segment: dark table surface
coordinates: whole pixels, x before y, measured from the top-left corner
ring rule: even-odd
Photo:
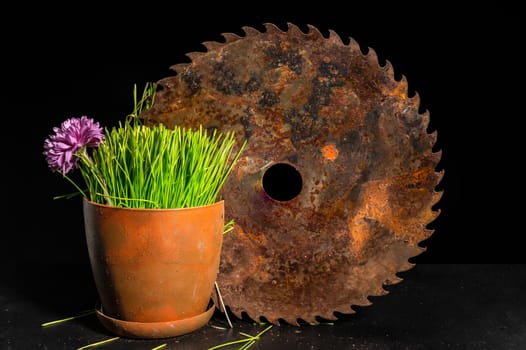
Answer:
[[[387,287],[390,293],[384,296],[370,298],[374,305],[355,308],[356,314],[342,316],[332,324],[291,326],[286,324],[273,326],[250,349],[505,349],[526,349],[526,264],[418,264],[411,270],[398,274],[405,279],[399,284]],[[2,269],[2,281],[0,285],[0,349],[76,349],[89,344],[115,337],[104,329],[93,314],[50,327],[41,327],[42,323],[77,315],[84,310],[93,308],[97,297],[89,266],[58,264],[15,265],[3,264]],[[254,335],[269,326],[246,319],[238,319],[231,315],[234,328],[229,330],[224,315],[216,311],[208,325],[190,334],[162,340],[134,340],[121,338],[99,347],[105,349],[151,349],[166,343],[165,349],[208,349],[218,344],[245,338],[240,332]],[[242,344],[222,349],[239,349]]]

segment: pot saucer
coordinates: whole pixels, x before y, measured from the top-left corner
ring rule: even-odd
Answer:
[[[212,304],[208,310],[201,314],[188,318],[179,320],[163,322],[133,322],[116,319],[106,315],[102,312],[100,307],[96,308],[97,317],[104,327],[113,333],[123,337],[141,339],[153,339],[174,337],[192,332],[204,326],[211,318],[216,307]]]

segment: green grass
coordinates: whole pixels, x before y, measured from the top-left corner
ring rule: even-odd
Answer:
[[[184,208],[212,204],[217,201],[221,189],[246,145],[246,141],[238,148],[234,132],[221,133],[216,131],[209,133],[201,127],[197,130],[176,126],[172,129],[166,127],[162,124],[147,126],[141,124],[138,117],[144,108],[149,108],[153,103],[155,85],[147,85],[139,102],[134,91],[135,108],[124,123],[119,123],[118,127],[105,130],[106,140],[88,156],[82,157],[81,170],[86,183],[91,201],[98,203],[121,207],[134,208]]]

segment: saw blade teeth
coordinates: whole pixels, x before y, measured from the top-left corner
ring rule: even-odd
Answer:
[[[327,313],[320,313],[319,317],[322,319],[330,321],[335,321],[339,319],[333,314],[335,313],[329,313],[325,312]]]
[[[394,285],[399,283],[403,281],[403,279],[395,275],[391,277],[384,280],[383,284],[387,286]]]
[[[173,77],[168,77],[160,79],[157,83],[160,87],[161,86],[166,89],[173,89],[177,85],[175,79],[174,81]],[[171,68],[171,70],[173,66],[174,67],[173,65]]]
[[[427,133],[426,137],[431,145],[435,145],[437,141],[438,135],[436,131],[428,133]],[[427,124],[425,119],[423,117],[421,122],[423,126],[423,127],[427,129]]]
[[[222,33],[221,35],[225,40],[225,44],[233,42],[238,40],[242,37],[234,33],[226,32],[227,33]]]
[[[307,34],[310,35],[314,36],[316,38],[323,38],[323,36],[319,29],[312,25],[308,24],[307,25],[307,26],[309,30]]]
[[[296,35],[305,35],[305,33],[296,25],[292,23],[288,22],[287,23],[288,30],[291,34]]]
[[[232,310],[229,308],[231,313],[239,319],[243,319],[243,313],[245,313],[245,314],[247,313],[241,310]],[[251,317],[247,315],[249,318]]]
[[[427,247],[425,247],[417,246],[418,251],[417,252],[414,256],[415,257],[419,255],[420,255],[426,251],[427,251]]]
[[[283,31],[278,27],[275,24],[271,23],[265,23],[263,24],[266,29],[266,31],[268,34],[283,33]]]
[[[372,303],[367,297],[363,297],[353,302],[353,305],[360,306],[360,307],[364,307],[372,305]]]
[[[357,52],[361,53],[361,51],[360,46],[356,40],[351,37],[349,37],[349,44],[346,46],[349,46],[351,50]]]
[[[240,313],[244,316],[248,318],[256,323],[267,323],[267,322],[272,324],[278,326],[280,325],[279,320],[279,318],[267,315],[256,315],[256,313],[252,311],[244,310]],[[239,317],[240,319],[243,317]]]
[[[413,267],[414,269],[415,264],[408,261],[405,262],[399,266],[398,270],[399,272],[403,272],[411,270]],[[421,251],[422,247],[415,247],[419,249],[417,249],[417,256]],[[423,248],[424,250],[426,249],[424,248]]]
[[[429,128],[430,118],[430,114],[428,110],[423,111],[425,112],[419,114],[422,120],[423,125],[425,129],[427,129]],[[436,139],[435,137],[435,141],[436,143]],[[431,133],[430,133],[428,134],[433,134]]]
[[[334,312],[337,312],[343,314],[353,314],[356,312],[352,307],[352,305],[354,305],[358,305],[353,302],[351,305],[347,305],[339,306],[334,308]]]
[[[329,30],[329,36],[328,40],[332,41],[332,42],[343,46],[344,44],[341,38],[334,30],[330,29]]]
[[[442,198],[443,194],[444,196],[444,191],[435,191],[431,196],[431,206],[433,206],[437,204]]]
[[[409,98],[410,100],[418,110],[419,106],[420,108],[420,103],[421,101],[419,93],[416,91],[415,91],[413,96]]]
[[[174,70],[177,74],[181,74],[184,70],[188,68],[188,64],[180,63],[182,64],[177,64],[170,67],[170,69]]]
[[[311,325],[318,325],[319,323],[314,315],[308,315],[310,316],[306,316],[298,317],[297,320],[300,320]],[[299,326],[299,321],[298,324]]]
[[[206,41],[201,44],[209,51],[214,50],[224,45],[224,44],[214,41]]]
[[[249,26],[243,26],[242,29],[245,33],[246,36],[255,36],[261,34],[261,32],[254,28]]]
[[[402,74],[400,79],[397,82],[395,78],[395,82],[401,87],[400,91],[403,95],[407,96],[408,94],[408,83],[406,78],[405,75]]]
[[[434,229],[425,228],[422,230],[424,230],[426,237],[426,239],[433,235],[435,231]]]
[[[429,223],[433,222],[435,220],[439,217],[441,213],[441,209],[435,209],[437,210],[432,210],[431,213],[432,218],[430,222]]]
[[[403,73],[398,81],[399,84],[404,84],[406,87],[407,89],[408,84],[406,76]],[[407,95],[407,90],[406,93]]]
[[[289,318],[282,318],[283,321],[293,326],[300,326],[299,321],[298,323],[298,318],[294,317],[293,318],[287,317]],[[279,325],[279,324],[280,323],[276,324]]]
[[[438,203],[442,198],[444,195],[444,191],[434,191],[432,195],[431,196],[431,201],[432,205],[434,205]]]
[[[381,67],[384,71],[385,72],[388,74],[390,78],[394,80],[394,69],[390,61],[389,60],[385,60],[385,64]]]
[[[369,47],[367,47],[367,52],[365,56],[366,56],[370,63],[371,62],[373,64],[378,65],[379,68],[380,66],[378,56],[376,52],[373,48]]]
[[[439,171],[436,171],[435,174],[437,176],[437,180],[436,181],[437,185],[441,182],[444,176],[445,172],[445,170],[443,169]],[[442,151],[439,151],[435,153],[437,153],[440,152],[441,155],[441,152]],[[439,191],[442,192],[444,191]]]
[[[186,54],[186,56],[190,58],[191,61],[195,61],[196,60],[200,57],[204,56],[206,54],[202,52],[191,52]]]
[[[269,323],[278,326],[280,326],[280,320],[279,318],[263,316],[265,320],[263,320],[262,321],[262,317],[254,318],[253,319],[257,321],[259,323],[267,321]],[[293,323],[290,324],[294,325]],[[284,319],[283,319],[284,321],[286,320]],[[286,322],[288,322],[287,320]]]
[[[442,150],[439,150],[435,152],[432,152],[430,157],[433,161],[433,162],[437,163],[441,160],[442,156]],[[428,135],[431,135],[436,134],[434,133],[430,134]]]
[[[407,78],[402,73],[399,80],[396,80],[396,77],[393,77],[393,80],[397,86],[397,90],[400,95],[403,96],[407,97],[409,87],[407,83]]]
[[[247,318],[257,323],[259,322],[259,318],[258,317],[254,317],[247,311],[243,309],[244,310],[238,310],[238,312],[234,314],[240,319],[242,319]]]

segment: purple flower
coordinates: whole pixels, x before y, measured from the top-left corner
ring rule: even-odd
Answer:
[[[44,145],[46,160],[51,170],[56,171],[60,170],[64,175],[77,167],[79,158],[76,155],[78,151],[86,147],[97,147],[104,138],[103,131],[98,122],[96,123],[91,119],[83,115],[81,118],[71,118],[63,122],[60,128],[54,127],[53,130],[55,134],[45,140]]]

